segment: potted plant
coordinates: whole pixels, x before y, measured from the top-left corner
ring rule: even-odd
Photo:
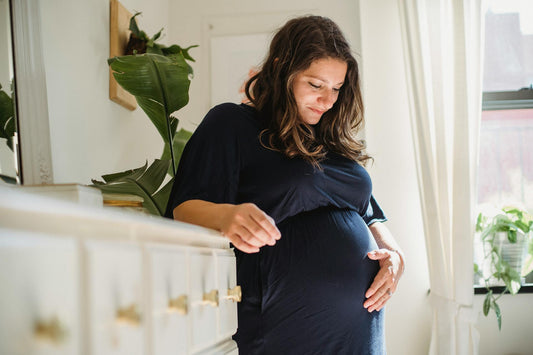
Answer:
[[[531,235],[533,228],[533,218],[526,210],[515,207],[504,207],[494,213],[479,213],[475,227],[484,253],[474,265],[474,271],[480,282],[487,290],[483,305],[483,312],[486,317],[492,308],[496,315],[499,329],[501,329],[501,311],[497,302],[504,293],[508,292],[514,295],[519,291],[523,277],[533,270],[533,247]],[[494,294],[492,286],[504,286],[503,291],[497,295]]]
[[[144,200],[143,204],[148,212],[158,215],[163,215],[170,192],[179,159],[186,143],[192,133],[182,129],[177,132],[178,120],[173,114],[186,105],[189,99],[188,92],[193,72],[187,61],[194,61],[188,52],[193,46],[186,48],[174,45],[168,47],[154,42],[160,37],[161,31],[150,39],[144,32],[139,30],[135,18],[141,13],[136,13],[130,20],[130,27],[135,44],[134,48],[144,48],[147,52],[141,53],[136,49],[129,55],[111,58],[108,61],[116,80],[125,90],[134,95],[140,107],[147,115],[154,125],[164,141],[164,148],[160,159],[156,159],[150,166],[146,164],[139,168],[102,176],[103,181],[93,180],[93,185],[105,193],[140,195]],[[161,187],[168,173],[171,178],[162,188]],[[143,46],[142,41],[146,42]]]

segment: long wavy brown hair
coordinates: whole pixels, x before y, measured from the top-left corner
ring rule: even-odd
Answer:
[[[245,87],[246,96],[268,123],[268,128],[260,133],[268,138],[267,148],[282,152],[289,157],[300,156],[318,168],[329,150],[364,165],[370,158],[365,152],[365,142],[354,138],[357,131],[362,128],[364,121],[364,109],[361,95],[358,65],[344,36],[338,26],[330,19],[319,16],[306,16],[289,20],[274,36],[267,56],[260,71],[248,80]],[[324,58],[338,59],[347,63],[347,73],[336,102],[331,109],[324,113],[318,124],[312,127],[300,119],[292,88],[295,76],[310,67],[312,62]]]

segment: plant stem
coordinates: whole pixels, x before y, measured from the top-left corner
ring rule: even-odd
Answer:
[[[505,288],[500,294],[497,298],[493,296],[494,297],[494,301],[498,301],[508,290],[508,287],[505,287]]]
[[[176,176],[176,170],[174,154],[173,147],[173,139],[171,130],[170,119],[170,115],[168,115],[166,120],[167,124],[167,129],[169,141],[169,147],[170,151],[171,159],[172,166],[173,176]]]
[[[173,148],[173,138],[171,130],[170,118],[170,114],[167,110],[168,106],[168,100],[166,96],[164,91],[162,91],[163,105],[165,109],[165,114],[166,118],[167,128],[169,142],[169,146],[171,157],[173,175],[175,176],[176,174],[176,169]],[[152,60],[152,63],[159,78],[160,83],[161,81],[162,75],[159,70],[158,66],[155,65]]]

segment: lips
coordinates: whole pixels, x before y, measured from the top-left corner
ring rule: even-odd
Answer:
[[[325,112],[327,111],[325,110],[317,109],[310,107],[309,109],[313,112],[319,115],[321,115]]]

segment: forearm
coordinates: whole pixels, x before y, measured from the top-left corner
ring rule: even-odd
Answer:
[[[370,225],[369,228],[379,248],[382,248],[392,250],[400,250],[399,246],[389,230],[385,225],[380,222],[375,222]]]
[[[201,200],[188,200],[177,206],[173,211],[173,215],[174,219],[180,221],[202,226],[210,229],[221,230],[223,221],[229,209],[235,206],[234,205],[228,204],[219,204]]]
[[[253,253],[258,252],[260,247],[267,245],[273,245],[280,239],[281,235],[275,224],[274,220],[252,203],[245,203],[236,205],[230,204],[220,204],[199,200],[189,200],[182,203],[173,210],[174,219],[185,222],[198,225],[219,231],[232,242],[235,247],[244,252],[249,253]]]
[[[368,226],[379,248],[386,249],[397,252],[400,258],[402,265],[402,271],[405,267],[405,262],[404,255],[400,247],[396,241],[392,234],[386,226],[380,222],[376,222]]]

